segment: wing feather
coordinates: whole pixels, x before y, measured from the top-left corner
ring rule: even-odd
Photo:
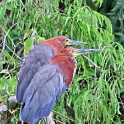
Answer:
[[[25,60],[22,67],[21,68],[19,74],[19,78],[17,88],[16,94],[17,100],[18,102],[22,102],[23,94],[24,96],[25,91],[30,83],[34,76],[37,72],[39,69],[40,68],[49,60],[53,57],[54,53],[52,49],[47,45],[41,44],[43,45],[39,45],[35,47],[34,48],[27,56],[25,59]]]
[[[52,63],[47,63],[49,64],[44,65],[35,75],[28,87],[24,95],[22,102],[21,112],[20,113],[22,120],[31,124],[32,124],[36,123],[39,119],[45,117],[49,115],[57,99],[58,100],[60,98],[61,94],[65,92],[66,86],[65,82],[64,82],[62,73],[59,67],[59,66],[56,65]]]

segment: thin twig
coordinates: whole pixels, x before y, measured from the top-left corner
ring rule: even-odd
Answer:
[[[17,54],[6,45],[6,39],[7,35],[8,37],[12,43],[14,45],[13,41],[8,34],[9,32],[17,23],[16,23],[12,25],[7,32],[3,29],[5,28],[2,28],[1,24],[0,26],[2,30],[3,30],[6,35],[4,37],[3,41],[3,45],[2,52],[5,48],[5,46],[18,58],[21,60],[22,60]]]
[[[61,124],[66,124],[58,120],[53,118],[53,120],[60,123]]]
[[[87,59],[90,63],[92,63],[95,67],[96,68],[100,69],[100,67],[96,65],[93,61],[84,55],[82,55],[83,57]]]
[[[94,75],[95,79],[96,82],[97,80],[97,78],[96,73],[97,69],[95,65]]]
[[[7,32],[1,27],[2,29],[6,34],[4,37],[3,42],[3,46],[2,50],[6,49],[5,48],[6,41],[6,37],[9,36],[8,34],[11,29],[16,25],[18,24],[16,23],[12,25]],[[13,42],[12,41],[12,43],[13,43]]]
[[[21,3],[26,10],[27,10],[27,9],[23,3],[22,0],[20,0]]]
[[[59,111],[51,110],[58,114],[66,118],[71,121],[76,122],[74,120],[58,112]]]
[[[12,52],[13,52],[13,53],[16,57],[22,61],[22,58],[21,58],[12,50],[5,44],[8,49]]]

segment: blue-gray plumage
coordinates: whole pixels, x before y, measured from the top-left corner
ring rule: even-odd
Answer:
[[[66,85],[63,79],[63,76],[61,70],[58,65],[57,65],[53,63],[48,63],[45,65],[37,72],[32,80],[29,85],[23,97],[21,110],[20,113],[20,117],[22,120],[31,124],[36,124],[40,118],[42,118],[47,117],[50,113],[56,101],[60,98],[61,94],[65,92],[66,90]]]
[[[54,52],[48,45],[44,44],[40,45],[35,46],[33,50],[31,51],[30,52],[25,59],[24,63],[21,69],[20,70],[19,79],[17,87],[16,97],[18,102],[21,102],[26,89],[27,89],[28,86],[34,76],[39,69],[41,67],[49,60],[53,57],[54,53]]]

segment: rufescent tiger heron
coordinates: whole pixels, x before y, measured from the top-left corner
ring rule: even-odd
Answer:
[[[52,58],[59,52],[67,45],[76,45],[87,44],[84,42],[72,40],[68,38],[65,36],[59,36],[57,37],[56,37],[46,40],[43,42],[42,42],[33,48],[27,55],[23,64],[20,70],[19,75],[18,86],[17,84],[16,98],[19,103],[21,103],[25,92],[27,88],[34,76],[41,67]]]
[[[75,73],[76,67],[76,61],[74,57],[78,56],[79,55],[88,53],[95,52],[99,51],[99,49],[86,49],[82,50],[80,49],[76,49],[72,47],[70,47],[68,48],[62,49],[62,51],[58,53],[50,60],[41,67],[36,73],[28,85],[22,98],[21,104],[20,117],[23,121],[28,123],[31,124],[36,124],[39,120],[40,119],[48,116],[52,110],[53,107],[56,101],[60,98],[61,94],[65,93],[66,89],[71,83]]]

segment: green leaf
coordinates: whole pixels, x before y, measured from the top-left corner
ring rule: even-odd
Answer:
[[[0,61],[0,66],[4,64],[6,62],[4,61]]]
[[[25,39],[31,35],[32,31],[32,29],[29,29],[29,31],[28,29],[24,35],[24,39]]]
[[[7,57],[8,62],[12,64],[16,67],[18,64],[17,60],[12,56],[11,56],[7,50],[3,50],[5,51],[3,52],[5,57]]]
[[[7,0],[7,3],[13,2],[15,0]]]
[[[32,49],[34,41],[35,38],[33,37],[29,38],[24,42],[24,54],[25,56],[28,52],[29,54],[29,51]]]
[[[6,4],[6,8],[9,10],[12,10],[13,8],[12,4],[11,3],[7,3],[9,4]]]
[[[4,18],[6,10],[6,5],[3,5],[0,10],[0,20]]]
[[[6,92],[6,94],[10,95],[15,92],[15,90],[17,83],[17,78],[16,77],[12,77],[8,79],[6,77],[2,77],[1,79],[0,77],[0,90],[5,90]]]
[[[1,91],[4,87],[6,82],[7,82],[5,77],[1,77],[0,80],[0,89]]]
[[[38,37],[37,42],[36,40],[36,45],[39,44],[39,43],[44,41],[46,39],[43,37]]]
[[[8,90],[9,94],[11,94],[15,92],[15,90],[17,83],[17,78],[15,77],[10,77],[12,78],[8,79]]]

